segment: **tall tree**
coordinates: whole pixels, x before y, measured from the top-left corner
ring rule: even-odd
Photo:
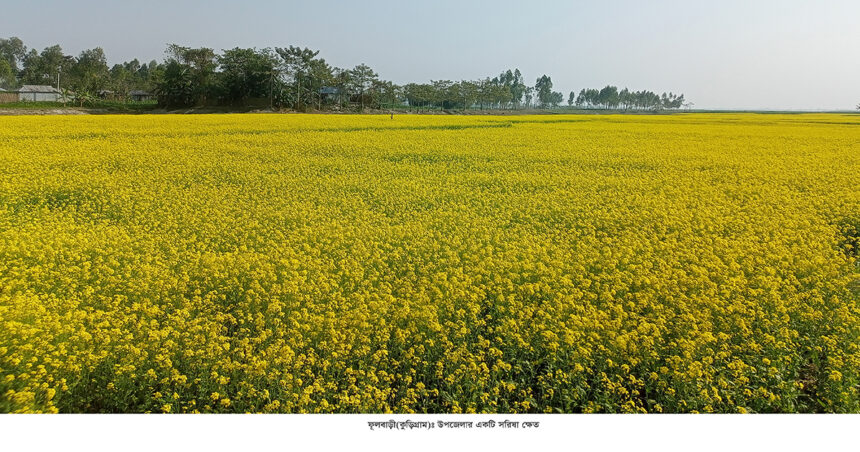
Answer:
[[[564,97],[563,93],[554,91],[553,93],[552,91],[550,98],[550,102],[549,102],[552,107],[557,107],[563,102],[564,98]]]
[[[259,50],[253,49],[243,49],[237,48],[223,51],[217,58],[220,71],[217,76],[220,98],[226,103],[232,105],[241,105],[250,98],[262,98],[269,97],[271,103],[276,75],[277,57],[268,49]]]
[[[542,75],[541,77],[537,79],[535,86],[535,92],[537,96],[537,99],[542,107],[544,107],[550,104],[552,100],[552,96],[553,92],[552,89],[553,85],[552,81],[550,77],[546,75]]]
[[[618,89],[614,86],[608,85],[599,91],[597,103],[607,108],[613,108],[617,107],[618,103]]]
[[[350,90],[354,83],[352,79],[352,73],[349,69],[334,68],[333,71],[332,83],[336,89],[338,106],[343,107],[350,99]]]
[[[71,70],[76,63],[74,58],[64,54],[59,44],[45,48],[40,54],[33,48],[25,55],[22,61],[22,69],[20,72],[20,81],[24,84],[51,85],[56,87],[58,74],[72,75]]]
[[[475,82],[463,80],[458,84],[459,92],[459,96],[462,100],[463,104],[463,109],[466,110],[475,103],[478,97],[478,86]]]
[[[450,104],[459,95],[456,95],[452,92],[453,82],[449,80],[439,80],[435,81],[430,81],[433,89],[433,94],[432,101],[438,106],[440,110],[445,108],[446,104]]]
[[[27,48],[22,41],[22,40],[17,37],[12,37],[8,38],[0,38],[0,60],[6,61],[12,72],[17,73],[21,70],[21,66],[25,57],[27,54]]]
[[[316,58],[310,61],[307,82],[308,92],[316,97],[318,108],[322,108],[322,97],[321,90],[325,87],[332,85],[335,81],[334,75],[335,71],[323,58]],[[373,91],[378,92],[378,89]]]
[[[511,97],[515,107],[519,107],[522,102],[526,87],[523,76],[518,68],[515,68],[513,75],[513,80],[511,86]]]
[[[363,63],[356,66],[352,69],[352,76],[359,93],[361,107],[363,110],[365,103],[365,93],[375,80],[376,81],[378,76],[370,67]]]
[[[16,78],[15,73],[12,68],[8,61],[4,59],[0,59],[0,88],[7,89],[13,88],[16,84]]]
[[[58,76],[71,73],[71,70],[76,63],[74,57],[64,54],[59,44],[45,48],[40,55],[40,59],[41,72],[47,75],[47,84],[56,85]]]
[[[524,88],[525,98],[525,103],[527,108],[530,108],[532,106],[532,102],[534,95],[534,89],[535,88],[528,86]]]
[[[187,76],[190,76],[193,102],[196,104],[206,104],[211,97],[214,86],[214,79],[217,66],[216,55],[213,49],[204,47],[198,48],[193,48],[185,47],[174,44],[170,44],[166,50],[167,60],[168,63],[172,61],[186,67]]]
[[[626,87],[618,93],[618,97],[619,105],[624,109],[628,109],[631,101],[631,96],[629,91]]]
[[[294,108],[302,108],[306,105],[313,102],[313,93],[305,85],[312,84],[312,62],[320,52],[306,48],[302,48],[295,46],[290,46],[286,48],[276,48],[276,53],[280,56],[282,73],[290,80],[294,88],[293,103]]]
[[[108,88],[114,92],[117,98],[124,99],[128,96],[134,82],[133,78],[134,74],[127,69],[125,65],[121,64],[116,64],[110,68]]]
[[[109,81],[109,71],[103,48],[97,47],[96,48],[82,51],[72,67],[70,69],[70,85],[74,91],[84,93],[95,95],[101,90],[105,89]]]
[[[196,100],[195,95],[195,82],[190,65],[183,64],[174,59],[167,62],[162,73],[158,77],[155,90],[158,98],[158,103],[166,108],[187,107],[193,106]]]
[[[371,90],[374,94],[375,101],[378,108],[382,108],[382,104],[391,105],[398,103],[402,93],[400,87],[390,81],[376,80],[371,88]]]
[[[430,105],[435,97],[433,86],[428,84],[421,84],[411,83],[403,86],[403,92],[410,106],[418,107],[419,111],[423,107]]]

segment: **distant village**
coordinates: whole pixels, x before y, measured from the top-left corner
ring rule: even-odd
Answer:
[[[48,85],[23,85],[19,88],[14,90],[5,90],[0,87],[0,103],[33,102],[58,102],[63,103],[67,102],[71,103],[76,100],[75,93],[71,91],[62,91],[56,87]],[[141,102],[152,101],[156,99],[155,95],[147,91],[139,90],[133,90],[129,92],[127,97],[118,95],[112,91],[108,90],[102,90],[97,93],[98,98],[105,100],[115,100]]]

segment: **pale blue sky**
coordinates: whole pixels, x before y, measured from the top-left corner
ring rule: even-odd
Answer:
[[[58,42],[66,52],[75,54],[88,47],[103,46],[111,63],[136,58],[143,60],[161,59],[167,43],[216,48],[284,46],[294,44],[315,48],[331,64],[347,68],[364,61],[378,71],[381,77],[400,83],[436,79],[469,79],[495,75],[507,68],[519,67],[531,84],[544,72],[552,77],[556,89],[565,92],[610,84],[637,89],[682,92],[700,108],[851,109],[860,101],[860,0],[836,0],[606,1],[494,1],[446,0],[415,2],[387,0],[298,2],[262,0],[230,1],[153,0],[132,2],[97,0],[1,0],[0,37],[19,36],[30,47],[43,48]]]

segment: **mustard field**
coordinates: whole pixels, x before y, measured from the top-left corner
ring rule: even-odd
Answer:
[[[860,116],[723,114],[538,116],[245,115],[27,116],[0,118],[0,412],[727,412],[860,412]]]

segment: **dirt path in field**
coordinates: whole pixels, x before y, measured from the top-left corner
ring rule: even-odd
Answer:
[[[6,109],[0,108],[0,115],[77,115],[86,115],[91,113],[85,110],[71,109],[68,108],[64,109]]]

